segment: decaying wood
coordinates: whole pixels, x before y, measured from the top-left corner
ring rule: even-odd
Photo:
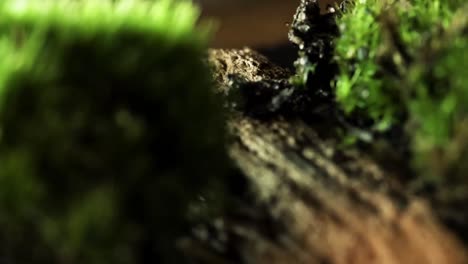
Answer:
[[[319,136],[313,127],[320,124],[307,124],[299,119],[277,117],[272,120],[258,120],[239,113],[233,115],[228,125],[233,138],[229,155],[245,177],[251,192],[243,205],[244,217],[227,217],[215,224],[218,238],[216,242],[200,239],[196,244],[200,252],[204,249],[206,254],[198,254],[207,263],[329,263],[333,264],[350,263],[381,263],[385,264],[408,263],[428,263],[441,264],[468,263],[463,245],[444,227],[440,224],[425,201],[406,193],[393,178],[362,152],[340,150],[333,139]],[[256,76],[267,78],[268,73],[257,69],[247,72],[231,63],[241,64],[238,51],[224,51],[211,51],[211,61],[215,60],[218,80],[224,88],[229,86],[223,77],[226,71],[255,80]],[[272,72],[281,71],[272,65],[266,67],[263,60],[262,64]],[[259,64],[252,62],[252,56],[248,56],[247,61],[253,65]]]
[[[280,120],[266,123],[241,117],[232,121],[231,126],[238,140],[231,148],[231,156],[247,176],[259,203],[268,207],[268,211],[278,226],[284,227],[277,241],[270,246],[261,239],[253,239],[246,248],[248,263],[466,263],[461,246],[444,228],[439,225],[424,201],[405,195],[403,191],[387,181],[386,176],[373,162],[359,155],[342,153],[335,151],[336,147],[323,142],[313,130],[300,121],[286,121]]]
[[[254,82],[266,80],[287,78],[291,73],[288,71],[270,63],[268,59],[257,52],[249,48],[245,48],[243,49],[212,49],[208,51],[208,63],[212,66],[213,70],[214,79],[220,92],[225,93],[230,86],[230,81],[229,76],[236,75],[247,81]]]

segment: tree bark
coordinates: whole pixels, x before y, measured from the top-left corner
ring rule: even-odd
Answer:
[[[240,207],[242,212],[213,221],[211,238],[196,236],[184,248],[205,263],[328,263],[332,264],[351,263],[381,263],[385,264],[408,263],[428,263],[441,264],[468,263],[463,244],[440,223],[426,200],[408,194],[393,175],[385,171],[368,156],[355,150],[344,150],[330,137],[319,135],[313,125],[298,118],[276,116],[265,120],[250,117],[241,112],[235,112],[227,123],[232,138],[228,153],[246,181],[249,191]],[[225,92],[229,87],[228,76],[235,74],[251,81],[288,76],[286,72],[273,65],[265,66],[267,59],[251,50],[213,50],[209,60],[215,70],[219,87]],[[263,65],[263,71],[257,67],[238,67],[234,65],[245,65],[246,60],[251,65]]]

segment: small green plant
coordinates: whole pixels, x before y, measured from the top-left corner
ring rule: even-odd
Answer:
[[[364,0],[351,2],[347,7],[347,11],[337,20],[341,35],[336,41],[336,59],[341,69],[335,84],[336,98],[346,113],[357,112],[361,115],[365,115],[374,121],[374,128],[378,131],[384,131],[397,122],[401,122],[403,117],[408,110],[409,101],[414,99],[413,87],[408,87],[405,81],[409,69],[416,65],[423,50],[427,51],[427,42],[439,32],[448,29],[457,6],[456,1],[430,1],[424,0],[410,1],[385,1]]]
[[[188,205],[210,185],[222,184],[225,162],[222,113],[220,103],[211,91],[209,73],[201,59],[208,39],[209,27],[195,27],[198,10],[188,1],[74,0],[3,0],[0,5],[0,259],[13,263],[181,263],[180,255],[174,251],[175,239],[183,229]]]
[[[414,158],[414,164],[426,178],[443,179],[442,175],[452,175],[447,171],[450,166],[462,163],[460,154],[465,151],[457,148],[457,159],[450,146],[458,137],[468,113],[465,106],[468,102],[468,84],[466,62],[468,50],[467,22],[463,15],[466,10],[461,1],[430,1],[426,0],[406,1],[385,1],[361,0],[351,2],[345,12],[337,20],[341,35],[336,41],[335,59],[339,65],[339,73],[336,79],[335,87],[336,99],[346,113],[368,118],[373,121],[373,130],[383,132],[394,126],[406,126],[407,133],[411,139]],[[436,170],[436,164],[441,165]]]
[[[313,93],[320,89],[331,94],[332,102],[338,109],[340,117],[344,114],[345,138],[348,142],[364,141],[372,145],[376,136],[388,146],[402,148],[401,152],[411,156],[410,166],[414,168],[418,180],[436,182],[444,181],[455,182],[466,181],[466,156],[468,149],[467,139],[468,97],[468,20],[466,16],[468,5],[462,0],[414,0],[408,1],[386,0],[351,0],[329,9],[327,14],[321,14],[317,1],[303,0],[294,21],[289,37],[299,48],[299,58],[296,63],[297,73],[292,82],[299,88],[307,87]],[[328,69],[321,73],[307,69]],[[389,138],[393,134],[404,138]],[[385,152],[380,146],[378,151]]]
[[[379,24],[375,12],[381,8],[382,2],[369,0],[373,3],[361,2],[357,2],[349,3],[347,7],[350,10],[342,16],[339,20],[340,37],[336,40],[336,59],[338,62],[340,71],[335,84],[335,91],[336,99],[342,107],[345,113],[350,114],[354,112],[359,112],[377,121],[377,127],[388,127],[389,119],[393,119],[395,110],[392,100],[393,96],[382,96],[383,85],[384,81],[378,73],[379,69],[377,58],[382,36]]]

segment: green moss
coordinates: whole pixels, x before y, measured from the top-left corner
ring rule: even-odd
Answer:
[[[463,1],[455,0],[450,1],[442,0],[386,1],[363,0],[352,2],[344,13],[337,20],[340,30],[340,37],[336,39],[335,61],[339,64],[339,72],[334,86],[336,99],[347,114],[367,118],[373,121],[372,130],[381,132],[396,126],[404,126],[411,141],[414,167],[418,169],[423,178],[440,180],[450,176],[464,176],[464,170],[456,169],[462,167],[464,153],[468,148],[463,142],[466,135],[466,125],[468,98],[468,72],[467,67],[468,41],[466,13],[466,6]]]
[[[374,14],[376,10],[374,9],[379,9],[380,2],[370,0],[374,3],[368,4],[359,2],[353,3],[354,7],[347,7],[351,10],[340,18],[339,27],[341,34],[336,43],[336,56],[340,69],[340,73],[336,81],[335,93],[337,101],[340,103],[344,111],[349,114],[355,111],[363,112],[371,118],[379,121],[377,126],[389,127],[383,122],[389,122],[388,118],[393,118],[394,111],[391,97],[381,96],[384,91],[382,86],[384,81],[377,76],[378,68],[377,55],[380,43],[382,37],[378,21]]]
[[[442,175],[449,177],[465,177],[464,167],[466,163],[465,156],[468,146],[465,142],[468,137],[467,130],[468,106],[468,36],[466,32],[468,25],[465,15],[467,8],[462,8],[455,14],[451,23],[446,30],[428,41],[418,60],[409,70],[406,81],[414,90],[415,96],[408,101],[409,121],[409,126],[412,131],[413,147],[416,154],[416,166],[426,172],[428,176],[436,177]]]
[[[336,43],[336,59],[340,66],[340,73],[335,83],[337,99],[347,113],[358,112],[362,115],[366,115],[374,121],[374,128],[380,131],[387,130],[394,122],[402,121],[401,117],[408,110],[403,107],[411,97],[411,87],[407,87],[403,81],[409,68],[413,65],[425,43],[437,32],[447,28],[454,13],[448,1],[433,1],[419,0],[410,2],[392,1],[380,1],[368,0],[366,1],[356,1],[348,6],[350,11],[345,13],[338,21],[341,34]]]
[[[201,59],[208,40],[208,27],[195,27],[198,11],[188,1],[98,1],[92,0],[66,1],[5,0],[0,3],[0,164],[0,256],[13,263],[181,263],[180,254],[174,252],[175,239],[183,229],[188,205],[210,185],[222,184],[225,164],[223,127],[221,106],[211,91],[209,73]]]

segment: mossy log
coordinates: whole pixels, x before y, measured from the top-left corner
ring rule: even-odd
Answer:
[[[244,177],[250,192],[243,199],[241,210],[221,220],[216,220],[211,229],[194,236],[190,243],[184,244],[185,248],[205,263],[420,263],[467,263],[468,259],[464,251],[464,246],[439,221],[425,200],[407,193],[395,176],[384,170],[363,152],[342,150],[327,133],[318,133],[316,128],[321,125],[303,121],[299,118],[275,116],[265,119],[251,117],[239,111],[233,114],[228,124],[231,135],[230,156],[241,172],[238,177]],[[249,81],[268,80],[270,73],[278,74],[282,70],[268,63],[267,59],[251,50],[218,50],[210,52],[210,61],[214,68],[217,81],[224,92],[230,88],[229,76],[237,75]]]

